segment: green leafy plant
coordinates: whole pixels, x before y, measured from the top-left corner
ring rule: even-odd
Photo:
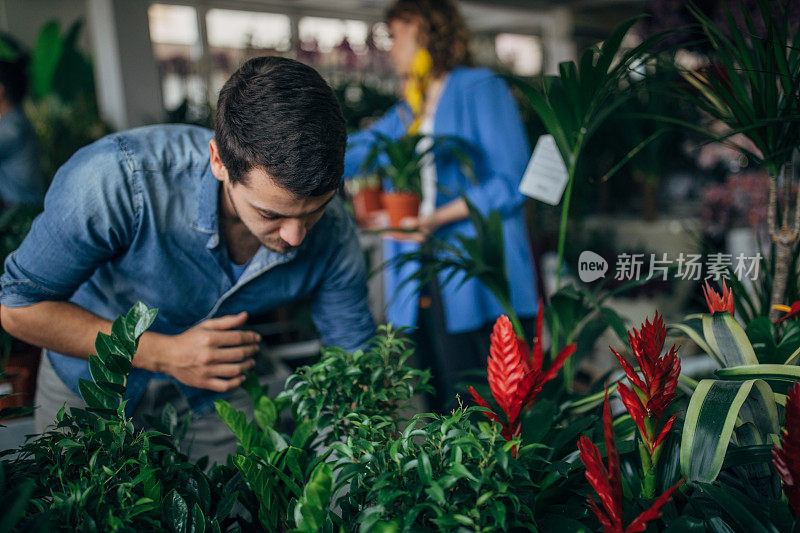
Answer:
[[[401,283],[401,287],[411,283],[423,285],[441,274],[446,274],[442,284],[448,284],[458,277],[460,284],[475,277],[482,282],[497,299],[514,326],[514,331],[520,339],[526,340],[520,320],[511,303],[511,290],[505,266],[505,251],[501,215],[496,211],[491,211],[485,218],[480,212],[466,197],[462,196],[468,207],[470,221],[475,229],[475,237],[456,235],[457,244],[451,244],[443,239],[433,236],[419,249],[397,255],[385,263],[381,268],[395,268],[400,270],[407,264],[420,265],[417,269]]]
[[[278,401],[290,405],[296,421],[314,421],[321,432],[315,439],[326,445],[341,441],[349,434],[351,424],[348,414],[355,413],[372,418],[380,419],[390,427],[396,429],[401,420],[400,411],[408,408],[415,393],[430,392],[430,372],[414,369],[408,365],[408,359],[414,352],[404,330],[394,329],[390,326],[380,326],[378,335],[373,339],[365,350],[348,353],[337,347],[325,347],[320,361],[314,365],[302,367],[287,380],[285,391],[279,395]]]
[[[137,430],[125,413],[127,376],[142,333],[151,325],[156,312],[139,303],[125,315],[115,320],[110,335],[99,333],[95,345],[97,354],[88,360],[93,381],[81,380],[78,386],[87,408],[60,408],[52,428],[22,445],[19,449],[1,452],[15,457],[2,461],[5,485],[25,488],[27,498],[15,501],[12,514],[6,516],[25,529],[40,526],[49,531],[220,531],[235,521],[229,514],[237,498],[239,477],[205,474],[201,465],[193,464],[177,449],[175,435],[179,433],[174,409],[165,409],[161,427],[171,432]],[[248,521],[240,519],[242,526]]]
[[[393,191],[421,195],[421,170],[425,166],[428,156],[448,154],[456,158],[460,163],[462,170],[468,177],[472,176],[472,162],[467,154],[465,142],[458,137],[437,135],[409,134],[395,139],[377,132],[373,132],[375,139],[360,168],[360,172],[365,173],[373,170],[377,166],[379,173],[389,179],[393,186]],[[423,147],[419,146],[426,140],[428,144]]]
[[[718,379],[702,379],[694,390],[687,410],[681,446],[681,469],[689,481],[710,483],[716,479],[722,469],[732,438],[737,446],[769,444],[772,435],[779,435],[780,423],[776,393],[785,394],[786,384],[799,378],[798,368],[789,362],[777,365],[759,363],[752,345],[743,328],[728,311],[717,311],[712,314],[689,315],[683,322],[672,326],[687,335],[721,366],[715,373]],[[770,477],[768,469],[762,469],[763,477]]]
[[[347,493],[338,500],[344,516],[352,516],[358,531],[425,531],[466,529],[476,531],[535,530],[531,505],[535,492],[530,476],[530,467],[538,461],[537,446],[521,447],[518,452],[519,459],[512,458],[511,449],[517,442],[507,442],[500,435],[498,426],[481,421],[478,429],[469,421],[476,408],[458,408],[449,416],[418,415],[413,418],[399,437],[384,441],[375,441],[375,433],[367,417],[357,426],[355,434],[345,442],[333,446],[342,458],[337,464],[342,474],[338,480],[338,485],[349,484]]]
[[[642,68],[651,57],[650,50],[663,38],[662,34],[649,37],[633,48],[622,53],[621,47],[624,37],[641,17],[635,17],[619,25],[599,47],[588,48],[582,53],[578,62],[564,62],[559,65],[559,76],[545,76],[540,87],[515,80],[544,124],[547,131],[553,138],[566,167],[568,178],[563,198],[557,248],[558,266],[556,277],[556,290],[561,288],[561,266],[563,262],[570,205],[573,186],[587,144],[602,124],[636,94],[625,87],[631,83],[628,75],[634,67]],[[607,179],[616,172],[643,147],[661,135],[665,129],[654,132],[638,144],[601,179]],[[557,318],[552,325],[553,337],[558,339],[559,322]],[[555,354],[561,345],[554,341],[552,349]]]
[[[704,35],[713,48],[717,62],[709,69],[681,72],[694,91],[684,91],[685,96],[706,114],[729,127],[723,135],[711,135],[715,139],[727,142],[756,162],[765,165],[770,176],[768,223],[769,235],[775,246],[775,268],[771,291],[771,305],[784,303],[789,260],[792,250],[800,237],[800,208],[790,217],[792,184],[795,180],[790,165],[793,151],[800,145],[800,33],[792,31],[790,19],[781,3],[758,0],[758,11],[766,31],[759,31],[757,24],[747,9],[742,6],[741,15],[746,28],[740,28],[727,3],[723,3],[728,28],[719,27],[695,5],[690,8],[701,27]],[[778,220],[779,179],[783,190],[784,211]],[[755,146],[755,150],[731,139],[738,134],[744,136]],[[663,120],[678,123],[693,129],[702,129],[667,116]],[[777,319],[777,312],[773,310],[769,314],[772,320]]]
[[[24,56],[29,57],[28,72],[30,80],[30,97],[23,104],[26,115],[30,118],[39,138],[42,168],[48,178],[52,178],[58,168],[78,149],[110,132],[110,128],[100,119],[97,107],[93,68],[90,58],[79,48],[79,41],[83,27],[83,20],[76,21],[63,32],[58,21],[53,20],[44,24],[39,31],[33,50],[27,51],[7,39],[0,38],[0,54],[6,59],[17,60]]]

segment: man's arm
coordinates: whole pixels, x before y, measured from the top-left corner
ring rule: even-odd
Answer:
[[[98,331],[110,332],[110,322],[68,301],[77,289],[101,266],[127,250],[137,232],[144,207],[140,189],[113,136],[79,150],[58,172],[45,200],[45,210],[34,222],[30,232],[18,250],[7,257],[2,282],[0,319],[4,328],[11,334],[30,343],[67,355],[86,359],[94,353],[94,340]],[[134,362],[138,367],[166,373],[191,386],[225,390],[238,386],[242,379],[241,372],[252,367],[251,355],[256,351],[257,334],[233,330],[245,324],[246,314],[208,320],[179,335],[169,336],[147,332],[140,344],[140,351]]]
[[[244,379],[243,373],[255,366],[252,357],[256,352],[260,337],[256,332],[232,330],[243,325],[247,318],[246,312],[205,321],[179,335],[165,335],[147,331],[143,334],[133,362],[134,367],[171,375],[187,385],[223,392],[239,386]],[[47,348],[65,355],[87,359],[95,353],[94,342],[98,332],[110,333],[112,323],[71,302],[46,301],[24,307],[0,307],[0,323],[8,333],[29,343]]]
[[[364,254],[360,247],[352,221],[344,211],[340,201],[335,199],[329,208],[335,221],[335,238],[331,238],[331,246],[336,247],[325,266],[325,277],[316,291],[312,307],[312,317],[324,344],[340,347],[350,352],[364,347],[375,331],[374,321],[368,305],[367,272]]]

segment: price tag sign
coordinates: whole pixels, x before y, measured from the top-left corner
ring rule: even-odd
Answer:
[[[560,202],[568,180],[568,173],[564,162],[552,136],[548,134],[540,136],[519,187],[520,192],[530,197],[555,206]]]

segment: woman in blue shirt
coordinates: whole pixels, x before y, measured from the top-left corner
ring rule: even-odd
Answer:
[[[531,249],[523,218],[523,197],[517,190],[530,153],[521,117],[507,85],[490,70],[470,66],[469,38],[464,21],[452,0],[399,0],[388,9],[386,18],[393,41],[390,57],[401,78],[415,68],[415,77],[405,85],[406,98],[370,127],[350,136],[345,162],[345,177],[356,175],[378,132],[395,139],[412,132],[460,137],[471,147],[476,179],[468,180],[455,156],[439,155],[423,171],[423,198],[419,217],[404,220],[404,226],[418,230],[406,240],[384,239],[384,260],[414,249],[430,234],[457,246],[457,235],[475,236],[462,193],[485,215],[494,210],[502,215],[507,273],[510,281],[513,307],[522,318],[533,318],[537,311],[538,301]],[[462,283],[458,276],[445,285],[443,276],[427,287],[399,286],[415,268],[412,264],[406,268],[385,270],[387,320],[397,326],[418,326],[418,353],[422,364],[432,368],[436,393],[431,408],[442,409],[454,401],[455,384],[464,370],[485,369],[491,325],[503,312],[497,300],[485,286],[474,278]],[[429,71],[419,84],[418,77],[420,54],[429,56]],[[384,189],[391,189],[391,183],[384,183]]]

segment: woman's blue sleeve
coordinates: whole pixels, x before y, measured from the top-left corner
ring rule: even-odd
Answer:
[[[375,132],[379,133],[394,139],[399,138],[404,132],[403,121],[401,115],[405,108],[404,104],[396,104],[382,117],[368,127],[348,136],[348,144],[345,159],[344,179],[351,178],[359,174],[360,168],[375,140]]]
[[[518,188],[530,155],[530,150],[527,137],[519,111],[510,91],[504,81],[494,75],[478,81],[469,93],[477,129],[478,149],[480,153],[480,160],[477,166],[479,183],[467,187],[465,191],[467,197],[484,215],[493,210],[498,210],[504,217],[523,205],[524,199]]]

